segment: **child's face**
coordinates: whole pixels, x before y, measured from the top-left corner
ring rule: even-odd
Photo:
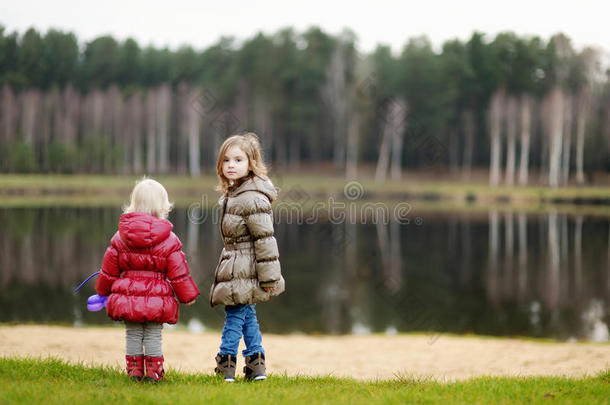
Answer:
[[[237,146],[231,146],[227,151],[224,157],[222,167],[224,176],[230,180],[237,180],[247,175],[249,171],[249,160],[247,156],[243,150]]]

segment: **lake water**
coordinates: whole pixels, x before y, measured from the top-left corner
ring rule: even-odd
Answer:
[[[453,213],[421,212],[413,221],[348,221],[344,220],[296,221],[278,214],[276,231],[287,290],[283,295],[257,307],[263,332],[284,333],[390,333],[420,331],[435,339],[443,333],[471,333],[501,336],[528,336],[607,341],[610,321],[610,224],[608,218],[588,216],[570,216],[556,213],[526,214],[515,212]],[[109,240],[115,231],[120,213],[118,208],[53,208],[2,208],[0,214],[0,322],[30,322],[78,325],[106,325],[112,323],[103,312],[88,312],[85,305],[87,297],[94,293],[94,279],[75,295],[72,290],[89,275],[98,270]],[[181,308],[180,325],[195,331],[222,328],[224,314],[222,308],[210,309],[207,296],[221,247],[216,220],[211,209],[195,219],[186,208],[177,208],[170,216],[175,231],[183,242],[193,276],[203,294],[194,306]]]

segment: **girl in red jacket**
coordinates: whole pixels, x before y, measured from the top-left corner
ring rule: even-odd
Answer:
[[[166,189],[154,179],[143,179],[137,183],[131,194],[130,204],[124,208],[124,213],[120,218],[118,232],[113,236],[104,256],[99,277],[95,287],[98,294],[102,296],[109,295],[107,303],[107,315],[114,320],[124,321],[126,326],[126,352],[127,374],[132,379],[138,381],[143,378],[155,382],[160,381],[164,376],[161,334],[163,323],[175,324],[178,319],[178,301],[187,305],[194,303],[199,291],[190,275],[181,242],[172,231],[173,225],[166,219],[172,207]]]

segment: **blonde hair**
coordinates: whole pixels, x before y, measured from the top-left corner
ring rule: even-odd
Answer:
[[[268,170],[262,158],[260,143],[256,134],[251,132],[243,134],[231,136],[224,141],[218,153],[217,168],[217,173],[219,180],[219,185],[215,188],[225,194],[226,194],[233,183],[225,177],[222,169],[224,158],[229,148],[237,146],[245,153],[248,159],[249,172],[247,176],[256,175],[266,175]]]
[[[169,201],[166,189],[158,182],[152,179],[145,177],[138,181],[132,191],[129,205],[123,207],[123,213],[140,212],[152,215],[162,219],[167,219],[169,212],[173,209],[173,204]]]

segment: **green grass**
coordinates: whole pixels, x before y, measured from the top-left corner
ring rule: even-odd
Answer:
[[[471,195],[494,198],[532,199],[575,198],[610,198],[610,186],[606,185],[577,187],[573,186],[554,188],[534,185],[509,187],[505,186],[491,187],[485,182],[472,182],[448,179],[444,177],[427,180],[413,174],[400,181],[388,181],[382,184],[377,183],[369,176],[361,176],[356,179],[362,186],[365,192],[376,194],[390,194],[402,192],[408,192],[420,194],[434,194],[464,198]],[[0,190],[19,190],[25,192],[38,190],[89,191],[115,191],[130,190],[134,183],[141,176],[127,175],[80,175],[0,174]],[[319,193],[343,192],[343,189],[348,181],[342,176],[292,172],[287,174],[277,174],[271,177],[275,183],[284,189],[299,186],[308,191]],[[215,174],[210,173],[197,177],[172,175],[164,176],[153,176],[171,189],[178,191],[195,190],[212,191],[217,182]]]
[[[318,403],[341,404],[360,404],[381,403],[385,404],[424,403],[469,404],[477,403],[494,404],[546,404],[550,403],[575,404],[607,404],[610,397],[610,369],[591,378],[534,377],[510,378],[482,377],[459,382],[441,383],[426,379],[399,377],[390,381],[367,382],[329,377],[291,377],[272,375],[264,382],[250,383],[239,379],[235,384],[228,384],[211,375],[168,372],[165,381],[157,385],[129,382],[122,370],[106,367],[89,367],[81,365],[71,365],[56,359],[32,359],[0,358],[0,404],[28,403],[68,403],[107,404],[111,403],[134,404],[158,404],[162,403],[183,404],[209,403],[214,404],[313,404]]]
[[[352,192],[363,193],[361,198],[347,200],[343,192],[349,181],[340,176],[293,172],[288,174],[278,173],[272,176],[275,184],[281,188],[283,198],[288,202],[303,199],[311,203],[317,201],[326,202],[330,196],[338,200],[354,202],[375,201],[409,201],[425,210],[434,211],[487,211],[493,208],[504,210],[517,209],[524,212],[545,212],[552,211],[590,215],[610,216],[610,206],[606,204],[592,204],[592,200],[610,201],[610,186],[604,185],[580,187],[573,186],[554,188],[539,186],[490,187],[485,181],[474,182],[456,181],[442,177],[429,180],[415,174],[410,174],[402,181],[391,181],[381,184],[376,183],[370,176],[362,176],[357,179],[358,184],[352,187]],[[80,206],[119,206],[126,202],[132,187],[139,176],[93,175],[18,175],[0,174],[0,207]],[[215,175],[208,173],[200,177],[178,176],[155,176],[168,190],[173,201],[180,207],[186,207],[193,203],[202,201],[203,195],[207,196],[207,204],[215,204],[218,194],[214,189],[217,182]],[[585,204],[572,204],[577,199],[587,199]]]

